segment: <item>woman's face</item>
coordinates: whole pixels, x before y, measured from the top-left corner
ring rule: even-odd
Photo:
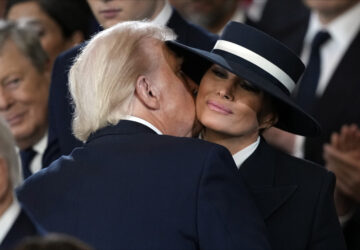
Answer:
[[[54,61],[58,54],[72,46],[64,37],[62,33],[61,28],[47,13],[43,11],[39,4],[35,1],[29,1],[27,2],[19,3],[12,6],[9,10],[7,17],[8,20],[28,19],[38,30],[41,44],[44,49],[47,53],[49,57],[52,66]]]
[[[263,104],[263,93],[251,85],[246,81],[238,77],[230,72],[219,66],[214,64],[206,73],[202,79],[196,101],[196,107],[197,117],[202,124],[206,127],[206,131],[210,130],[228,137],[257,138],[259,131],[264,125],[259,123],[258,116]]]

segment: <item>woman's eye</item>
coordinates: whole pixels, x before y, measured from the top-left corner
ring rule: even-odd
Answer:
[[[221,70],[216,68],[212,68],[212,71],[217,77],[225,79],[227,76],[225,72]]]
[[[260,90],[247,81],[245,80],[243,80],[239,82],[239,84],[241,87],[242,88],[248,91],[256,93],[260,93]]]

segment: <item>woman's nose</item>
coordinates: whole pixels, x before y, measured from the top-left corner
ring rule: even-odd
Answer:
[[[230,87],[226,87],[219,89],[217,94],[222,98],[228,100],[232,101],[233,99],[233,95],[232,95]]]

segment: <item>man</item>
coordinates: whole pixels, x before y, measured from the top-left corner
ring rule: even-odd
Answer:
[[[193,47],[209,50],[213,47],[217,37],[208,33],[204,30],[185,21],[169,4],[166,0],[133,0],[129,1],[115,0],[106,1],[104,0],[87,0],[90,6],[94,15],[102,27],[106,29],[117,23],[129,20],[139,20],[148,19],[155,23],[162,25],[166,25],[175,31],[178,41]],[[48,161],[52,161],[63,155],[68,154],[77,146],[83,144],[73,136],[71,129],[71,115],[73,111],[70,104],[71,103],[67,87],[68,79],[68,71],[73,62],[83,45],[81,45],[59,56],[54,65],[50,91],[49,106],[49,131],[48,150],[45,157]]]
[[[50,162],[43,162],[43,155],[46,148],[48,123],[47,118],[47,106],[50,76],[50,67],[48,58],[41,46],[36,32],[29,25],[23,24],[18,24],[7,21],[0,21],[0,28],[0,114],[4,116],[10,126],[11,131],[15,138],[17,146],[19,147],[22,161],[23,173],[25,178],[41,169],[43,164],[47,164]]]
[[[0,115],[0,249],[9,249],[24,237],[34,235],[39,233],[38,229],[31,221],[24,211],[22,211],[18,202],[14,194],[14,190],[22,181],[20,168],[17,154],[15,148],[15,143],[10,130],[5,120]]]
[[[147,22],[123,22],[98,34],[87,44],[71,69],[69,79],[70,90],[75,106],[73,125],[74,134],[80,140],[86,142],[83,147],[77,148],[68,156],[62,157],[47,168],[27,180],[18,193],[19,200],[37,221],[47,230],[69,234],[79,238],[98,249],[145,249],[149,250],[178,249],[269,249],[268,244],[263,234],[264,226],[246,191],[228,151],[220,146],[195,139],[174,137],[191,136],[195,118],[195,106],[191,91],[194,87],[187,82],[181,70],[182,59],[167,48],[163,41],[169,38],[171,31]]]

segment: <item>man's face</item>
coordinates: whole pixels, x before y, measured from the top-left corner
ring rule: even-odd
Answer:
[[[18,145],[21,149],[27,148],[37,142],[43,136],[47,126],[47,106],[49,86],[49,75],[46,73],[41,73],[34,67],[29,59],[22,54],[16,46],[13,41],[10,40],[5,43],[0,52],[0,115],[3,115],[9,124],[11,131],[15,138]]]
[[[159,66],[151,75],[152,80],[159,84],[160,88],[160,92],[161,111],[164,123],[167,130],[163,132],[168,135],[179,136],[186,136],[188,137],[192,136],[192,131],[195,121],[195,105],[194,98],[192,91],[195,87],[193,82],[187,80],[181,70],[182,58],[178,57],[163,44],[159,44],[157,48],[159,56]]]
[[[332,17],[331,16],[335,17],[342,13],[357,3],[360,2],[360,0],[304,0],[305,5],[306,5],[313,10],[317,11],[323,15]]]
[[[134,20],[152,19],[159,1],[160,0],[96,0],[87,0],[90,7],[93,13],[98,21],[105,29],[110,27],[120,22]]]

